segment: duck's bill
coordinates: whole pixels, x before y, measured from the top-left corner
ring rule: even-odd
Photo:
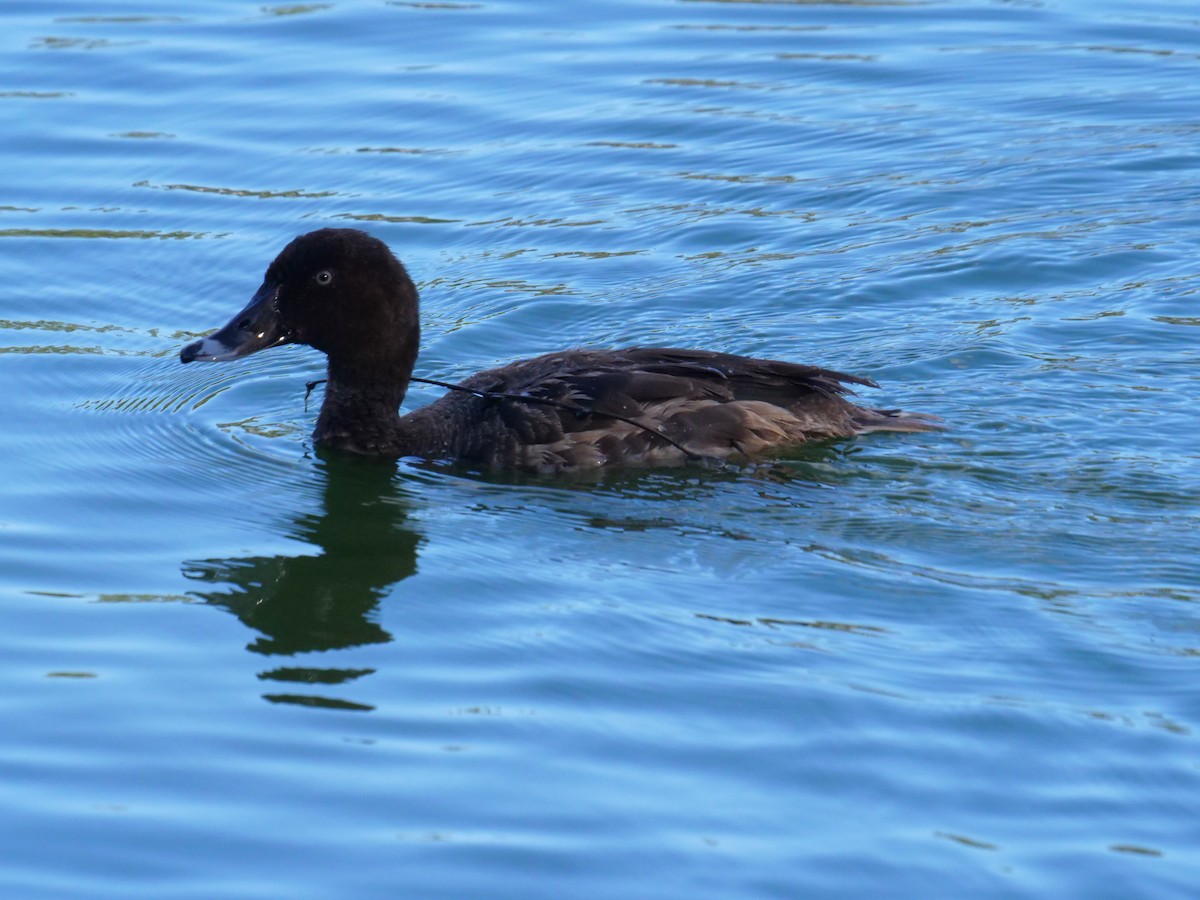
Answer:
[[[264,284],[254,296],[246,307],[229,321],[224,327],[210,335],[183,348],[179,356],[183,364],[198,361],[225,361],[234,360],[272,346],[288,343],[293,340],[280,319],[276,306],[278,286]]]

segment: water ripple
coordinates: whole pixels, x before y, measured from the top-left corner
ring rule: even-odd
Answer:
[[[296,198],[321,198],[338,196],[338,192],[332,191],[278,190],[261,190],[239,189],[215,186],[179,183],[171,184],[157,184],[142,180],[134,183],[134,187],[168,191],[184,191],[261,199]]]

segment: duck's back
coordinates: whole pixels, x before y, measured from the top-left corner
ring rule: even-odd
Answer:
[[[661,348],[632,348],[613,351],[569,351],[545,355],[479,373],[461,383],[472,392],[453,391],[438,401],[403,418],[403,431],[414,455],[454,458],[486,466],[553,471],[571,468],[589,469],[611,464],[651,466],[677,465],[700,459],[724,459],[736,455],[752,458],[810,440],[852,436],[875,430],[926,431],[939,427],[927,416],[859,407],[844,399],[849,384],[875,386],[868,379],[811,366],[704,351]]]

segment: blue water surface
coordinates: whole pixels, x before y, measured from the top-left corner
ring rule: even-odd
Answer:
[[[15,0],[0,7],[0,378],[0,895],[18,897],[800,898],[1194,897],[1200,881],[1200,425],[1200,12],[1185,0],[829,0],[513,0],[309,3]],[[314,450],[304,384],[323,372],[317,352],[293,346],[224,365],[180,367],[179,347],[221,324],[248,300],[269,260],[294,234],[329,225],[366,228],[403,257],[423,291],[421,375],[449,381],[505,361],[570,346],[689,345],[825,365],[879,380],[867,401],[943,415],[949,431],[818,444],[760,466],[615,474],[589,479],[504,477],[421,463],[367,464]],[[420,385],[405,406],[439,396]]]

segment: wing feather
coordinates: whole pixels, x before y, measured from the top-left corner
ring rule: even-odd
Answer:
[[[618,351],[573,351],[546,355],[483,372],[462,383],[467,388],[505,396],[444,398],[438,405],[476,421],[469,431],[475,446],[459,448],[461,455],[502,463],[506,458],[522,458],[533,468],[593,466],[604,460],[684,461],[691,455],[725,456],[733,452],[756,453],[775,445],[801,442],[808,437],[855,433],[851,411],[859,409],[840,397],[852,391],[850,385],[875,386],[870,379],[813,366],[706,351],[665,348],[632,348]]]

